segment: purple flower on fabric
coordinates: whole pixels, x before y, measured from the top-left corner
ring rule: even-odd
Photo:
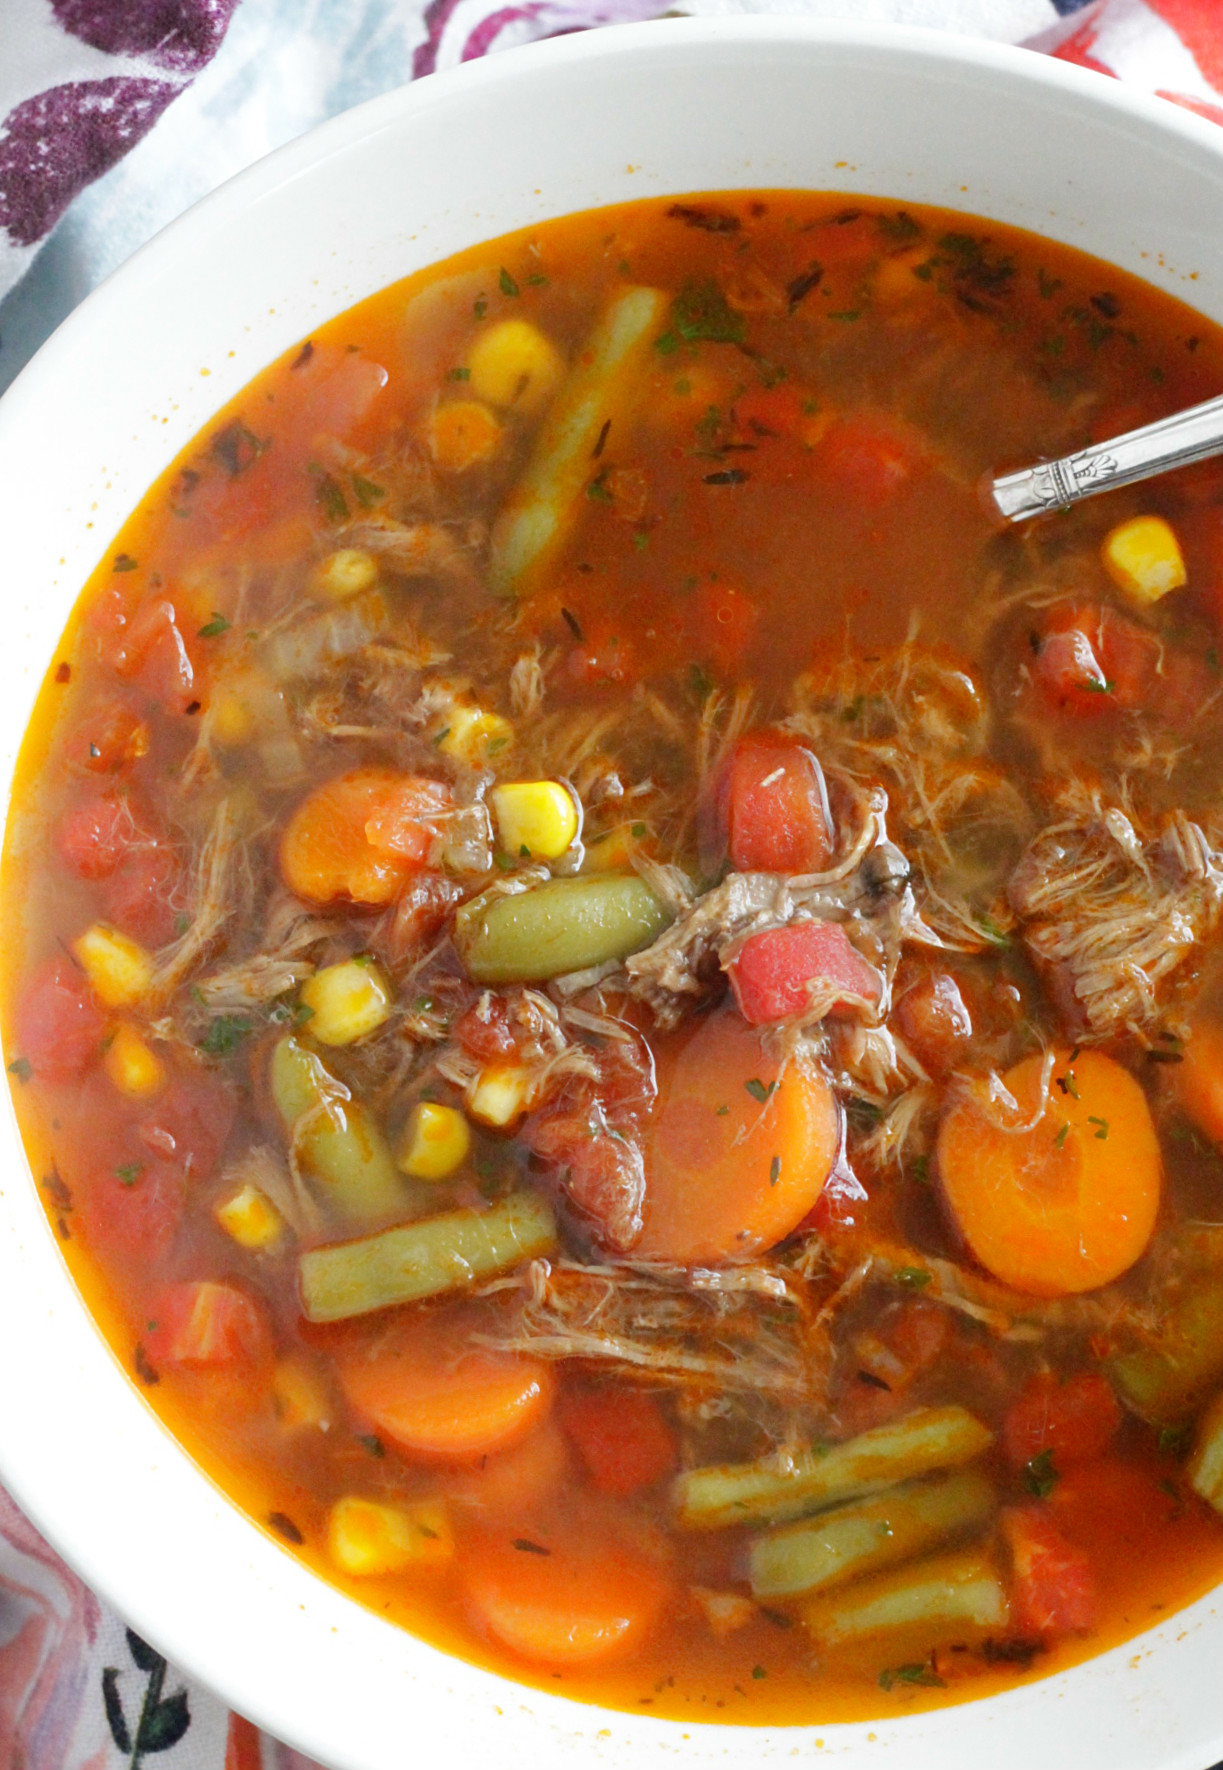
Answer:
[[[52,10],[63,28],[93,47],[107,53],[140,56],[179,78],[191,77],[207,65],[221,44],[238,0],[51,0]]]
[[[115,77],[98,81],[73,83],[52,88],[13,108],[0,127],[0,224],[19,247],[33,245],[45,236],[78,192],[116,163],[149,130],[181,88],[174,83],[152,79]]]

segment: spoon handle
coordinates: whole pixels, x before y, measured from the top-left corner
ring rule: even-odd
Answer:
[[[1219,454],[1223,452],[1223,397],[1218,397],[1056,460],[1046,462],[993,479],[987,491],[998,512],[1008,521],[1018,521],[1038,514],[1064,508],[1087,497]]]

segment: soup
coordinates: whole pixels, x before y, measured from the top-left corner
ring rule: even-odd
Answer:
[[[934,211],[769,191],[642,203],[565,219],[463,255],[332,320],[245,390],[148,494],[86,589],[49,672],[22,757],[5,851],[6,1061],[33,1168],[74,1277],[132,1380],[232,1499],[328,1580],[447,1649],[563,1694],[670,1716],[772,1723],[856,1718],[991,1693],[1121,1641],[1223,1576],[1223,1164],[1223,1031],[1218,987],[1223,479],[1212,464],[1004,533],[977,495],[982,472],[1102,438],[1218,391],[1220,334],[1130,278],[1029,236]]]

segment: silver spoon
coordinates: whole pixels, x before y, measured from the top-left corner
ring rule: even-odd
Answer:
[[[1091,496],[1223,453],[1223,395],[1056,460],[1043,463],[984,482],[985,503],[1005,519],[1013,522],[1066,507]]]

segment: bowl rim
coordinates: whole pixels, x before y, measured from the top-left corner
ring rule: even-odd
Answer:
[[[31,406],[55,395],[62,361],[166,275],[188,275],[202,235],[223,233],[227,219],[403,120],[541,69],[558,72],[606,57],[628,58],[674,44],[677,55],[708,46],[759,45],[862,50],[954,65],[966,73],[994,74],[1178,139],[1223,163],[1223,130],[1179,106],[1032,51],[923,27],[744,15],[735,18],[654,20],[565,36],[468,63],[381,95],[318,126],[235,176],[170,224],[125,262],[66,319],[0,399],[0,460]],[[260,1622],[282,1621],[294,1605],[309,1616],[322,1582],[244,1518],[142,1403],[147,1429],[137,1435],[148,1462],[141,1479],[159,1480],[187,1465],[190,1482],[210,1489],[213,1520],[239,1518],[247,1532],[250,1618],[205,1640],[191,1620],[193,1607],[163,1608],[146,1584],[130,1588],[100,1543],[96,1508],[72,1506],[72,1484],[55,1465],[72,1439],[67,1427],[21,1436],[0,1425],[0,1477],[40,1530],[97,1591],[182,1668],[272,1735],[336,1766],[367,1770],[375,1758],[291,1676],[268,1680],[258,1654],[240,1664],[235,1649],[256,1646]],[[415,1668],[403,1692],[410,1703],[412,1683],[441,1690],[457,1722],[457,1705],[476,1696],[514,1727],[514,1717],[528,1717],[533,1761],[541,1732],[575,1763],[607,1763],[628,1751],[692,1749],[694,1758],[788,1755],[812,1745],[840,1752],[922,1744],[915,1765],[945,1754],[969,1714],[998,1750],[1034,1693],[1042,1691],[1051,1718],[1101,1662],[1139,1661],[1145,1635],[1071,1670],[971,1705],[862,1723],[810,1724],[783,1728],[684,1723],[583,1705],[500,1677],[411,1638]],[[1162,1770],[1200,1770],[1208,1755],[1223,1756],[1222,1715],[1209,1730],[1184,1739],[1160,1758]],[[325,1590],[359,1642],[374,1646],[391,1627],[329,1587]],[[1208,1596],[1151,1633],[1195,1634],[1217,1612]],[[0,1261],[17,1256],[32,1228],[30,1214],[19,1206],[12,1222],[0,1222]],[[16,1178],[38,1215],[32,1231],[56,1246],[26,1163]],[[103,1341],[81,1355],[93,1372],[119,1364]],[[67,1271],[64,1295],[47,1300],[47,1312],[82,1309]],[[207,1557],[193,1553],[182,1564],[201,1582],[207,1577]],[[0,1218],[10,1206],[7,1169],[0,1174]],[[515,1733],[508,1763],[527,1764]],[[453,1751],[461,1737],[458,1728],[437,1737]],[[123,1373],[133,1404],[142,1399]],[[25,1390],[27,1417],[34,1392]]]

